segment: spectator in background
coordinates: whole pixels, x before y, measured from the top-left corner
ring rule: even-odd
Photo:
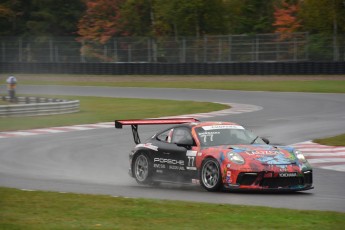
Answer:
[[[17,79],[13,76],[9,76],[7,79],[7,86],[8,92],[10,99],[11,102],[14,102],[16,98],[15,93],[16,86],[17,82]]]

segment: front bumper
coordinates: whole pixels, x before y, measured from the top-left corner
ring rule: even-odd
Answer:
[[[238,174],[237,178],[235,183],[224,183],[224,187],[228,189],[241,190],[247,190],[284,191],[299,191],[313,189],[312,185],[313,181],[312,170],[308,170],[300,173],[290,173],[268,172],[242,172]]]

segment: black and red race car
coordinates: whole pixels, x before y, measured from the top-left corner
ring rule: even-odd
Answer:
[[[129,173],[140,184],[153,184],[165,182],[200,183],[207,191],[216,191],[222,189],[276,191],[298,191],[312,189],[312,168],[300,151],[288,146],[276,146],[270,145],[268,140],[255,135],[236,123],[228,122],[201,122],[193,118],[175,118],[172,119],[115,120],[115,128],[121,128],[125,125],[131,125],[134,139],[136,146],[129,156]],[[138,125],[156,125],[159,124],[176,124],[155,134],[144,143],[139,142]]]

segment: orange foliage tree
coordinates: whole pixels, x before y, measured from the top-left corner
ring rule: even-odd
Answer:
[[[120,35],[125,35],[124,27],[124,23],[121,22],[121,15],[120,11],[121,7],[125,0],[85,0],[86,5],[87,9],[83,17],[79,20],[77,33],[81,36],[78,39],[78,41],[82,42],[81,52],[83,56],[96,58],[105,61],[110,61],[109,57],[105,56],[99,47],[107,43],[112,37]]]
[[[124,0],[87,0],[86,3],[87,9],[85,14],[80,20],[78,24],[78,34],[85,40],[96,41],[102,44],[106,43],[110,38],[116,35],[123,33],[121,24],[119,22],[121,18],[120,11],[120,7]]]
[[[293,33],[295,32],[301,27],[300,20],[298,20],[297,15],[299,9],[299,5],[297,3],[295,4],[290,4],[283,0],[279,6],[277,5],[275,6],[275,10],[274,15],[275,21],[272,26],[276,27],[275,33],[282,33],[281,37],[282,39],[287,38]]]

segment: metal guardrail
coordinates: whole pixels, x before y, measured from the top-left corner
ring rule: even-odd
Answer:
[[[58,99],[42,98],[30,97],[17,97],[16,100],[19,104],[3,105],[0,106],[0,117],[12,117],[31,116],[50,115],[71,113],[78,112],[80,104],[79,100],[71,101],[64,100]],[[9,97],[3,97],[2,99],[6,101],[10,99]]]

